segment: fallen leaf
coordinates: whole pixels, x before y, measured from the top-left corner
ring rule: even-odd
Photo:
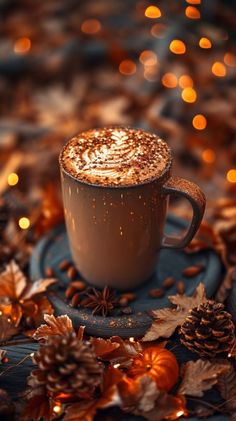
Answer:
[[[177,327],[181,325],[185,321],[188,311],[186,310],[179,309],[163,308],[165,309],[155,310],[151,313],[155,319],[151,326],[142,339],[142,341],[153,341],[161,337],[169,338],[173,334]]]
[[[0,318],[0,342],[2,343],[8,340],[18,333],[19,332],[19,328],[15,326],[11,319],[10,319],[3,315],[1,315]]]
[[[136,379],[131,379],[126,377],[119,383],[118,387],[122,402],[122,409],[127,412],[131,412],[138,411],[147,412],[153,409],[155,405],[156,400],[159,396],[160,392],[157,387],[156,383],[149,375],[144,375]]]
[[[99,358],[106,359],[106,355],[109,354],[116,349],[120,347],[120,344],[115,342],[113,342],[109,339],[105,340],[107,339],[97,338],[91,337],[90,340],[94,348],[97,358]]]
[[[218,389],[220,393],[222,398],[226,401],[224,405],[227,410],[234,412],[236,411],[236,371],[232,364],[228,371],[219,377],[217,385],[217,389]]]
[[[37,295],[39,296],[34,297],[33,302],[32,300],[26,301],[22,304],[23,312],[23,313],[26,318],[26,322],[28,326],[36,328],[42,324],[44,320],[44,316],[47,314],[49,315],[53,314],[54,311],[52,306],[45,295],[41,294]],[[34,311],[31,310],[31,308],[34,308]]]
[[[218,381],[218,377],[229,370],[229,366],[225,364],[217,363],[212,363],[207,360],[198,359],[197,361],[189,361],[184,365],[183,370],[183,379],[178,391],[179,394],[192,396],[197,397],[202,397],[205,391],[211,389]]]
[[[32,298],[34,296],[41,293],[45,292],[49,286],[57,282],[57,280],[53,278],[50,278],[46,279],[40,279],[37,281],[33,282],[27,286],[26,290],[24,292],[21,297],[22,300],[28,300]]]
[[[33,338],[37,340],[46,339],[50,336],[61,335],[65,335],[69,332],[74,332],[74,330],[71,319],[66,315],[61,315],[63,316],[56,317],[53,315],[44,315],[44,319],[46,323],[46,324],[39,326],[35,333],[34,332]]]
[[[164,420],[173,421],[183,416],[188,416],[187,411],[185,405],[185,399],[181,396],[174,396],[164,393],[157,398],[155,407],[150,411],[146,412],[139,410],[134,410],[134,414],[143,416],[146,420],[151,421],[160,421]]]
[[[13,259],[6,267],[5,271],[0,274],[0,297],[11,299],[15,300],[19,298],[23,292],[27,284],[25,275],[23,273],[19,267],[15,262]]]
[[[20,416],[19,421],[41,421],[42,419],[45,421],[50,421],[54,418],[53,407],[53,403],[46,394],[41,394],[43,395],[35,395],[30,398],[26,404]]]
[[[110,338],[111,342],[115,344],[119,344],[119,347],[118,347],[110,353],[106,355],[106,360],[110,361],[110,363],[114,364],[118,364],[122,367],[127,367],[131,365],[132,363],[132,358],[136,357],[138,355],[142,352],[142,347],[139,341],[135,341],[125,340],[118,336],[114,336]]]
[[[173,296],[169,296],[168,298],[171,303],[179,307],[184,310],[189,310],[207,301],[205,290],[205,287],[203,283],[199,283],[193,295],[190,297],[183,295],[178,294]]]

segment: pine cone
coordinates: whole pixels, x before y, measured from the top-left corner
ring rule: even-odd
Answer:
[[[181,341],[187,348],[203,357],[214,357],[229,352],[232,348],[235,340],[234,327],[231,314],[224,310],[224,304],[214,302],[210,300],[190,310],[189,314],[180,329]]]
[[[77,338],[75,333],[64,336],[53,336],[49,338],[46,344],[42,345],[38,351],[34,354],[33,360],[39,367],[31,373],[36,383],[40,386],[45,386],[48,392],[54,396],[60,393],[71,394],[83,397],[87,394],[91,395],[96,386],[100,385],[102,381],[103,365],[97,361],[92,345],[88,342],[84,342]]]

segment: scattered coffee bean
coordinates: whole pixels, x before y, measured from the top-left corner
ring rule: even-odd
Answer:
[[[68,260],[62,260],[64,261],[60,262],[59,267],[60,270],[63,271],[67,270],[71,265],[71,262]]]
[[[163,289],[164,288],[156,288],[149,291],[149,296],[153,298],[161,298],[165,293]]]
[[[128,315],[132,314],[133,313],[133,309],[132,311],[131,307],[126,307],[121,309],[121,314]]]
[[[124,293],[122,294],[122,298],[126,298],[129,302],[132,301],[136,298],[135,294],[130,292],[131,293]]]
[[[75,280],[77,281],[73,281],[69,284],[72,284],[70,285],[76,288],[74,289],[81,291],[85,289],[86,289],[87,286],[84,281],[80,280]]]
[[[126,297],[121,296],[121,299],[120,297],[118,304],[120,305],[118,306],[125,307],[128,305],[129,301]]]
[[[176,285],[177,292],[182,295],[183,293],[184,295],[185,289],[185,283],[181,280],[182,281],[178,281]]]
[[[71,280],[77,275],[77,271],[75,267],[76,266],[70,266],[67,271],[67,277]]]
[[[175,280],[174,278],[170,276],[171,277],[168,277],[163,281],[162,286],[163,288],[168,289],[175,284]]]
[[[47,277],[50,277],[48,278],[54,277],[54,271],[52,267],[47,267],[45,273]]]
[[[197,265],[195,266],[190,266],[184,269],[182,273],[184,275],[182,276],[189,277],[193,277],[197,275],[201,272],[203,271],[204,267],[203,265]]]
[[[73,307],[77,307],[81,297],[80,294],[81,293],[77,293],[75,294],[74,294],[71,300],[71,306]]]
[[[76,288],[72,285],[71,285],[66,289],[65,294],[66,298],[69,299],[72,297],[73,297],[74,293],[76,292]]]

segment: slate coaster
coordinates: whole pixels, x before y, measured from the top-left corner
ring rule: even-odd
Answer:
[[[64,260],[72,260],[69,247],[65,226],[62,225],[54,229],[41,240],[33,251],[30,266],[30,273],[33,280],[46,276],[46,268],[51,267],[59,281],[58,286],[53,287],[53,293],[50,293],[49,298],[55,310],[56,315],[67,314],[72,320],[75,326],[85,325],[87,334],[95,336],[107,337],[118,335],[124,338],[129,337],[142,337],[151,324],[151,318],[148,313],[148,311],[169,306],[168,295],[176,294],[176,286],[171,287],[162,298],[151,298],[148,293],[151,289],[160,287],[163,280],[172,275],[177,281],[182,279],[185,283],[185,294],[192,295],[198,284],[202,281],[205,285],[208,298],[213,296],[218,286],[221,277],[222,269],[221,263],[215,252],[211,250],[205,250],[201,252],[192,254],[187,254],[182,250],[162,249],[157,267],[156,273],[153,277],[140,287],[135,290],[136,299],[129,304],[132,309],[132,315],[121,315],[119,309],[116,308],[113,315],[105,318],[101,316],[93,316],[90,309],[73,308],[66,303],[64,292],[70,281],[68,279],[65,272],[60,271],[59,266],[60,262]],[[169,215],[166,225],[166,232],[169,234],[175,234],[186,229],[187,223],[183,220]],[[183,269],[193,265],[204,265],[204,270],[193,278],[184,278],[182,274]]]

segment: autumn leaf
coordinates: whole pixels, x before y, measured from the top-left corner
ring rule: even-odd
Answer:
[[[15,262],[16,261],[12,261],[6,266],[5,271],[0,274],[0,297],[3,298],[7,297],[9,299],[15,300],[19,298],[23,292],[26,287],[27,283],[25,275],[23,273],[19,267]]]
[[[151,410],[154,408],[156,400],[159,396],[160,392],[157,387],[156,383],[149,375],[145,375],[135,379],[131,379],[126,377],[119,383],[118,387],[122,402],[122,409],[128,412],[141,411],[146,412]]]
[[[173,396],[166,393],[162,393],[160,397],[157,399],[155,407],[151,411],[147,412],[141,411],[135,411],[134,414],[143,416],[146,420],[151,421],[160,421],[164,420],[173,421],[183,416],[187,416],[188,414],[185,405],[185,399],[181,396]]]
[[[217,389],[218,389],[220,393],[222,398],[226,401],[224,407],[228,410],[232,412],[236,412],[236,371],[232,364],[228,371],[219,377],[217,385]]]
[[[53,314],[53,308],[45,295],[41,294],[37,296],[33,298],[35,299],[26,301],[22,304],[23,313],[26,318],[26,320],[27,324],[31,326],[36,328],[42,324],[44,320],[44,316],[47,314],[49,315]]]
[[[140,343],[141,342],[135,341],[131,342],[130,340],[124,340],[120,337],[118,336],[114,336],[110,339],[112,343],[116,344],[116,347],[119,343],[119,347],[117,347],[110,353],[105,355],[107,356],[103,359],[105,359],[111,363],[114,364],[118,364],[122,367],[127,367],[131,365],[132,363],[132,359],[138,355],[142,352],[142,347]]]
[[[155,320],[153,322],[150,328],[142,339],[142,341],[152,341],[162,337],[168,338],[173,334],[177,327],[181,325],[185,320],[188,312],[186,310],[182,310],[167,308],[162,309],[153,311],[152,314]]]
[[[31,397],[27,402],[24,408],[20,417],[19,421],[41,421],[42,419],[45,421],[50,421],[54,418],[53,407],[55,403],[45,394],[38,395],[36,394]]]
[[[3,343],[11,338],[19,332],[19,328],[15,326],[11,319],[10,319],[3,315],[1,315],[0,318],[0,343]]]
[[[44,315],[44,319],[46,323],[46,324],[41,325],[36,331],[33,336],[33,338],[37,340],[46,339],[50,336],[61,335],[65,335],[69,333],[70,332],[74,332],[74,330],[71,319],[66,315],[61,315],[63,316],[56,317],[53,315]]]
[[[197,397],[202,397],[205,391],[211,389],[218,381],[218,377],[223,374],[229,370],[229,366],[225,364],[217,363],[213,363],[207,360],[198,359],[197,361],[188,361],[184,366],[183,375],[183,379],[178,391],[179,394],[192,396]]]
[[[113,342],[109,339],[105,340],[107,339],[97,338],[91,337],[90,340],[94,348],[95,353],[98,359],[99,358],[106,359],[106,355],[110,354],[113,351],[120,347],[120,344],[115,342]]]
[[[190,309],[197,306],[202,303],[206,301],[205,288],[201,282],[196,289],[192,297],[189,297],[185,295],[176,294],[176,295],[168,297],[171,303],[177,306],[177,308],[165,308],[157,310],[152,311],[151,315],[153,316],[154,320],[151,326],[142,339],[142,341],[152,341],[162,337],[168,338],[174,333],[177,327],[181,326],[184,322],[187,316]]]
[[[48,287],[56,282],[56,279],[52,278],[47,278],[49,279],[41,279],[37,281],[33,282],[29,284],[24,292],[21,297],[22,300],[27,300],[31,299],[36,295],[42,293],[46,291]]]
[[[70,405],[67,409],[63,421],[93,421],[95,415],[98,409],[106,408],[114,405],[119,403],[119,397],[117,387],[118,383],[122,380],[123,374],[118,370],[111,366],[107,370],[104,376],[102,391],[101,397],[94,399],[90,401],[84,401]]]

